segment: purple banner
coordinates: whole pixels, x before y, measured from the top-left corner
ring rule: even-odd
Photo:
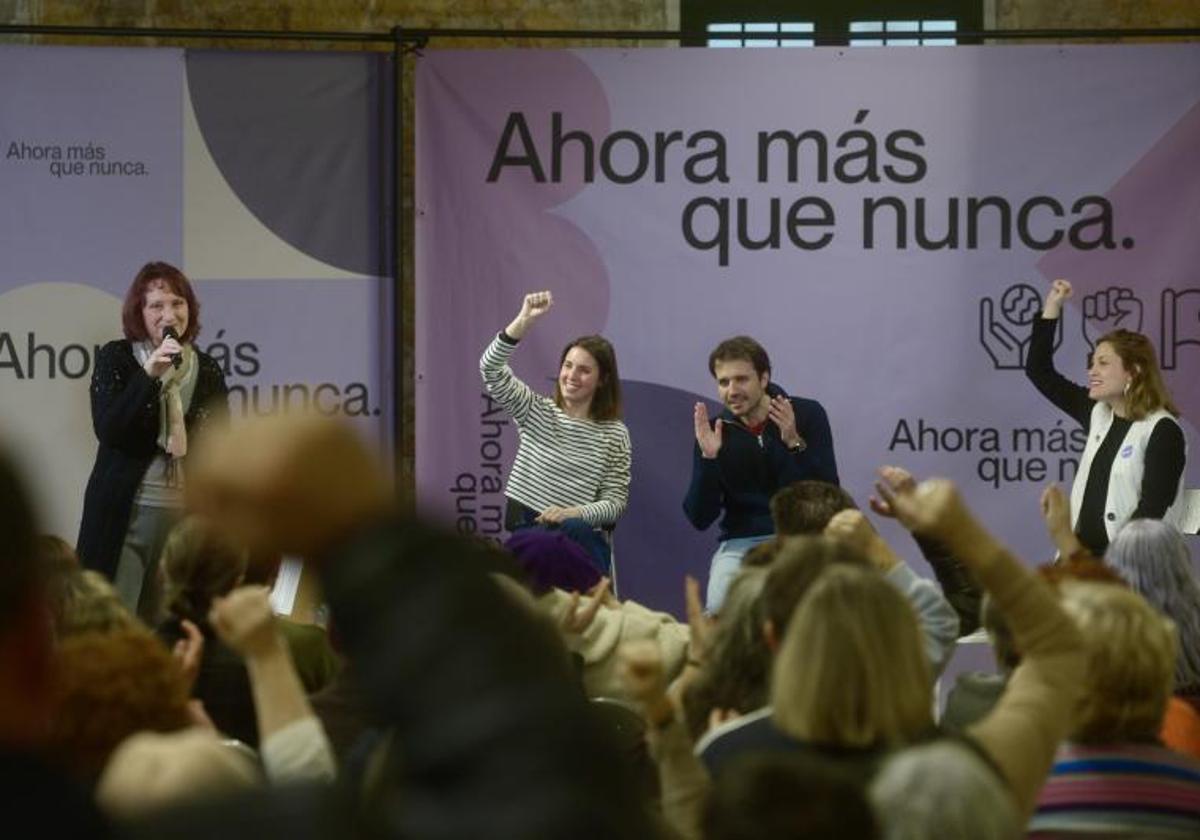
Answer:
[[[350,417],[385,454],[391,451],[393,342],[390,266],[390,120],[383,104],[392,101],[387,60],[373,55],[248,53],[139,49],[1,47],[0,57],[0,189],[0,243],[6,256],[0,279],[0,432],[8,445],[16,444],[35,480],[50,531],[75,539],[84,487],[96,450],[87,389],[96,347],[121,335],[120,302],[139,266],[152,259],[175,263],[192,279],[201,305],[199,347],[211,353],[225,370],[234,416],[304,408]]]
[[[1038,494],[1047,482],[1071,483],[1082,443],[1071,422],[1038,395],[1020,370],[1030,326],[1051,278],[1064,275],[1076,284],[1057,356],[1061,370],[1081,382],[1089,341],[1111,324],[1083,316],[1082,302],[1115,287],[1139,303],[1136,326],[1155,340],[1191,441],[1200,411],[1200,302],[1200,49],[1193,45],[1142,46],[740,50],[438,51],[420,59],[417,86],[417,486],[422,507],[464,529],[498,537],[503,485],[517,443],[511,421],[484,397],[477,367],[481,349],[516,312],[524,292],[551,288],[557,304],[520,345],[512,366],[532,386],[549,393],[563,344],[577,334],[602,331],[617,347],[634,450],[631,504],[615,535],[622,595],[678,611],[684,571],[705,576],[717,533],[693,531],[680,510],[690,471],[693,401],[717,396],[705,360],[718,340],[741,332],[756,336],[772,354],[773,381],[828,408],[843,485],[864,504],[879,464],[955,478],[987,522],[1032,564],[1053,554],[1038,517]],[[1200,484],[1194,458],[1187,484]]]

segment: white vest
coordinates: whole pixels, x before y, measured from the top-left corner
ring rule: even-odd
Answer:
[[[1171,414],[1160,409],[1131,424],[1113,459],[1104,508],[1104,524],[1110,542],[1138,506],[1145,465],[1145,450],[1154,428],[1159,421],[1177,422]],[[1071,526],[1076,527],[1093,459],[1110,428],[1114,417],[1113,409],[1105,402],[1097,402],[1092,409],[1087,441],[1074,482],[1071,495]],[[1181,473],[1174,500],[1164,515],[1163,520],[1180,528],[1182,524],[1184,474]]]

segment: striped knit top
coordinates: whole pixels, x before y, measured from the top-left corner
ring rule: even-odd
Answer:
[[[1128,744],[1089,746],[1067,743],[1060,748],[1049,777],[1039,797],[1036,811],[1029,825],[1029,837],[1048,838],[1064,833],[1145,837],[1200,837],[1200,761],[1154,744]]]
[[[484,385],[490,396],[513,417],[519,436],[517,452],[505,491],[506,496],[538,512],[550,506],[579,506],[583,519],[594,525],[614,523],[627,507],[631,472],[631,443],[627,427],[619,420],[599,421],[569,417],[549,398],[536,393],[514,375],[507,362],[516,346],[498,335],[484,352],[480,364]]]

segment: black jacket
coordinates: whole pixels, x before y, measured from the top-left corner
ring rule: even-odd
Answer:
[[[703,459],[698,444],[693,445],[693,471],[683,506],[689,522],[699,530],[705,529],[724,512],[719,540],[771,534],[775,532],[768,505],[774,493],[796,481],[810,479],[839,484],[832,437],[826,412],[818,401],[789,396],[795,414],[797,430],[806,443],[805,449],[798,453],[791,452],[781,440],[778,426],[769,421],[760,436],[754,436],[727,408],[719,418],[725,423],[722,446],[715,459]],[[779,386],[769,383],[766,391],[769,396],[788,396]]]
[[[158,449],[160,382],[146,374],[135,358],[130,341],[118,340],[107,343],[97,355],[90,386],[91,412],[99,447],[87,485],[76,551],[85,568],[94,569],[112,578],[128,526],[135,494]],[[221,366],[207,354],[197,351],[199,368],[191,405],[184,419],[190,436],[201,432],[206,424],[228,413],[227,390]]]

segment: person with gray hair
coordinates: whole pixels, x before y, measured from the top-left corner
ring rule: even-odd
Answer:
[[[1191,562],[1189,549],[1181,533],[1173,526],[1160,520],[1140,519],[1129,523],[1118,532],[1105,555],[1105,560],[1126,579],[1134,590],[1175,623],[1179,638],[1179,655],[1176,663],[1174,689],[1176,695],[1192,696],[1200,705],[1200,586]]]
[[[1136,592],[1174,623],[1178,639],[1178,650],[1174,670],[1173,697],[1169,700],[1159,737],[1171,749],[1200,758],[1200,587],[1184,537],[1174,526],[1160,520],[1140,519],[1130,522],[1117,533],[1106,554],[1106,562],[1126,580]]]
[[[740,715],[766,706],[772,651],[763,638],[763,626],[766,618],[763,596],[768,567],[744,567],[737,572],[728,587],[721,618],[716,624],[705,651],[703,666],[686,686],[682,696],[685,717],[691,737],[698,738],[713,725],[714,711],[719,719],[729,714]]]
[[[887,761],[870,786],[869,796],[883,830],[882,840],[923,840],[932,836],[944,840],[1013,840],[1021,836],[1023,828],[1012,797],[999,775],[966,743],[947,739],[902,751]]]

